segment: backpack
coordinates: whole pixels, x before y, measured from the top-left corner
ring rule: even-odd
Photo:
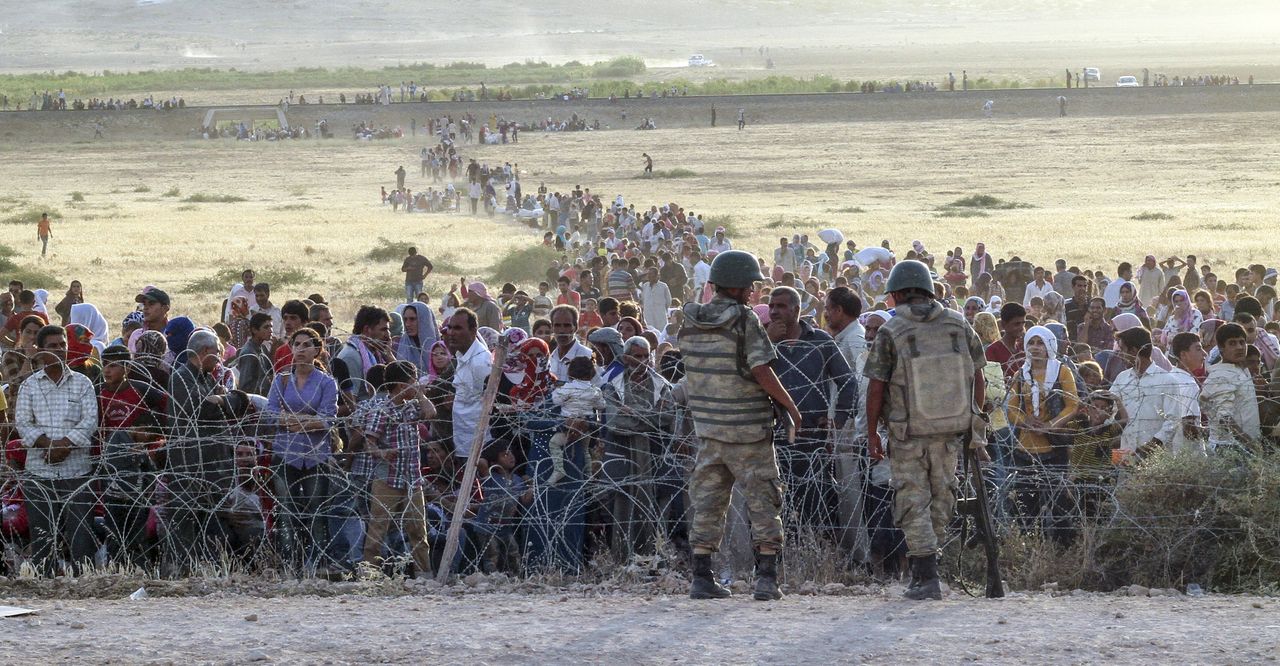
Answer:
[[[907,435],[912,436],[947,435],[968,432],[972,425],[972,399],[974,367],[966,342],[966,333],[962,324],[944,317],[932,322],[916,322],[896,316],[881,329],[882,334],[887,332],[892,337],[901,367],[905,370],[903,394],[907,413]]]

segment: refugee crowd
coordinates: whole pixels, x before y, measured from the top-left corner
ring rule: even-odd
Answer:
[[[546,244],[557,256],[538,283],[491,285],[463,278],[445,294],[423,294],[431,258],[412,248],[402,262],[406,303],[334,307],[321,293],[277,295],[248,269],[229,292],[218,321],[193,321],[161,284],[141,287],[124,321],[109,323],[78,281],[59,299],[14,281],[2,296],[6,437],[2,532],[10,566],[27,559],[46,576],[112,561],[181,576],[208,566],[279,567],[304,575],[343,575],[367,566],[424,574],[439,569],[525,572],[549,566],[574,573],[593,563],[686,555],[689,518],[686,483],[698,445],[684,402],[680,304],[710,300],[710,262],[735,245],[726,232],[675,202],[638,205],[578,186],[558,192],[541,185],[536,192]],[[1220,273],[1191,256],[1120,264],[1115,272],[996,258],[981,244],[934,253],[921,243],[860,247],[834,230],[785,237],[758,259],[764,276],[751,301],[777,356],[773,370],[801,413],[794,441],[777,431],[784,523],[799,552],[825,542],[843,554],[843,565],[890,575],[900,572],[906,548],[893,521],[893,479],[886,462],[867,457],[863,374],[869,344],[894,310],[883,290],[889,268],[901,258],[919,259],[932,268],[937,299],[963,314],[986,346],[986,396],[993,427],[991,479],[998,515],[1065,545],[1098,509],[1099,494],[1153,454],[1216,455],[1221,449],[1268,447],[1280,414],[1273,404],[1279,361],[1276,271],[1256,264]],[[460,554],[442,564],[442,543],[459,501],[465,502]],[[486,173],[486,186],[518,183],[518,169]],[[476,483],[460,488],[467,457],[478,446]],[[493,410],[484,409],[486,384],[499,382]]]

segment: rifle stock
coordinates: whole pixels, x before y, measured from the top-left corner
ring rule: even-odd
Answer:
[[[986,580],[986,598],[1001,598],[1005,596],[999,569],[999,551],[989,509],[986,489],[981,464],[966,442],[963,451],[965,470],[969,476],[971,484],[974,488],[976,505],[973,512],[983,539],[987,563]]]

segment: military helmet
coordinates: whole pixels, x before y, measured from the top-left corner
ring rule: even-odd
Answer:
[[[754,282],[764,280],[757,258],[749,252],[734,250],[730,250],[718,254],[713,260],[708,281],[720,287],[729,288],[753,288]]]
[[[934,282],[928,267],[923,263],[917,260],[905,260],[895,264],[889,275],[885,291],[891,293],[912,289],[917,289],[932,295],[934,291]]]

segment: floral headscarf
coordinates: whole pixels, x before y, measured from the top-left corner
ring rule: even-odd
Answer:
[[[72,368],[79,368],[85,366],[90,359],[94,350],[92,345],[93,333],[85,326],[81,324],[70,324],[65,327],[67,350],[67,365]]]
[[[233,298],[230,304],[230,310],[232,317],[242,319],[248,319],[250,314],[248,299],[243,296],[238,296]]]
[[[152,330],[138,330],[131,337],[131,347],[134,352],[134,360],[147,369],[159,367],[163,367],[168,345],[166,338],[162,333]]]

